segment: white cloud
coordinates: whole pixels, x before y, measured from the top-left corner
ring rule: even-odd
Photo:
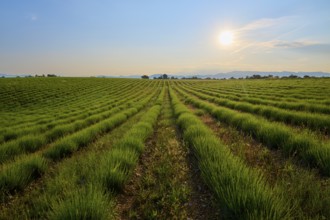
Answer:
[[[272,27],[281,25],[286,24],[291,21],[296,17],[294,16],[283,16],[285,17],[273,18],[264,18],[257,20],[251,22],[236,30],[238,32],[245,32],[258,30]]]
[[[303,47],[319,45],[319,43],[318,42],[314,42],[305,40],[299,41],[292,41],[274,40],[270,40],[272,41],[264,42],[260,43],[261,46],[273,48],[299,48]]]
[[[35,21],[39,18],[35,15],[32,15],[31,18],[32,21]]]
[[[308,25],[308,23],[301,23],[298,16],[285,16],[277,18],[264,18],[257,20],[251,22],[245,25],[234,30],[238,36],[239,39],[237,43],[237,48],[231,54],[235,54],[248,49],[253,48],[254,52],[256,52],[256,49],[260,51],[265,50],[269,51],[269,49],[280,48],[301,48],[310,46],[319,45],[319,42],[313,42],[305,40],[294,40],[290,39],[294,33],[302,29]]]
[[[37,15],[33,13],[34,14],[28,14],[26,17],[27,19],[33,22],[38,20],[39,19]]]

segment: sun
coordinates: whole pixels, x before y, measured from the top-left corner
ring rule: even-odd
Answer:
[[[230,31],[226,31],[222,32],[219,36],[219,41],[222,45],[227,46],[231,45],[232,44],[234,40],[234,36],[232,32]]]

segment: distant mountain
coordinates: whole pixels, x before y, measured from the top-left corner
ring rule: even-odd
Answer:
[[[168,78],[174,77],[177,78],[182,79],[180,78],[192,77],[196,75],[179,75],[171,74],[167,74]],[[153,79],[154,78],[158,78],[164,74],[152,74],[154,75],[150,75],[149,78]]]
[[[251,76],[255,75],[266,76],[271,75],[275,77],[275,76],[282,77],[287,77],[291,75],[295,75],[299,77],[303,77],[307,75],[311,77],[330,77],[330,73],[320,72],[291,72],[287,71],[277,72],[271,72],[251,71],[234,71],[225,73],[209,74],[192,74],[182,75],[168,74],[169,78],[173,76],[177,78],[190,78],[195,77],[204,79],[207,78],[213,78],[220,79],[227,78],[227,79],[232,77],[237,78],[244,78],[247,76],[251,77]],[[149,76],[151,78],[157,77],[155,78],[157,78],[163,74],[154,74]]]
[[[130,78],[141,78],[142,75],[145,75],[143,74],[141,75],[131,75]],[[126,78],[126,76],[119,76],[119,78]]]
[[[10,78],[23,77],[27,77],[31,75],[27,74],[8,74],[0,73],[0,78]]]
[[[251,77],[251,76],[255,75],[266,76],[271,75],[275,77],[277,76],[280,77],[287,77],[291,75],[295,75],[299,77],[303,77],[307,75],[311,77],[330,77],[330,73],[322,72],[291,72],[287,71],[277,72],[272,72],[252,71],[234,71],[230,72],[213,74],[188,74],[184,75],[180,74],[181,75],[171,74],[167,74],[169,78],[173,77],[181,79],[184,78],[190,78],[195,77],[203,79],[207,78],[224,79],[224,78],[228,79],[232,77],[237,78],[244,78],[247,76]],[[125,76],[101,75],[96,76],[94,77],[101,78],[141,78],[142,74],[140,75],[136,74],[134,75]],[[29,74],[8,74],[0,73],[0,78],[8,78],[23,77],[27,77],[31,75]],[[157,78],[163,75],[164,74],[153,74],[148,76],[150,79]]]
[[[153,79],[154,78],[158,78],[164,74],[154,74],[152,75],[151,75],[148,77]]]
[[[123,75],[118,76],[104,75],[99,75],[95,77],[100,78],[141,78],[142,75],[136,75],[122,76]]]
[[[94,77],[98,78],[116,78],[113,76],[99,75]]]
[[[271,75],[281,77],[287,77],[291,75],[295,75],[299,77],[303,77],[306,75],[313,77],[330,77],[330,73],[318,72],[291,72],[287,71],[277,72],[271,72],[251,71],[231,71],[233,72],[224,73],[220,73],[213,75],[217,78],[228,78],[232,77],[237,78],[256,75],[265,76]]]

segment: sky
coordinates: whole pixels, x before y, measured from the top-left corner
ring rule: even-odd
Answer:
[[[330,72],[330,0],[324,0],[214,0],[116,0],[0,0],[0,73],[17,74],[56,74],[66,76],[124,75],[135,75],[164,73],[171,74],[212,74],[233,71],[317,71]],[[232,34],[232,43],[228,45],[220,44],[219,35],[226,31]]]

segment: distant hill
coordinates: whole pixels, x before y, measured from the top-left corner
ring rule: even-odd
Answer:
[[[251,71],[231,71],[233,72],[225,73],[219,73],[214,75],[218,78],[228,78],[232,77],[237,78],[256,75],[265,76],[271,75],[281,77],[293,75],[295,75],[299,77],[303,77],[306,75],[313,77],[330,77],[330,73],[318,72],[291,72],[287,71],[277,72],[269,72]]]
[[[8,74],[0,73],[0,78],[10,78],[23,77],[27,77],[31,75],[29,74]]]
[[[167,74],[169,78],[171,77],[180,78],[178,79],[186,78],[190,78],[195,77],[203,79],[207,78],[224,79],[224,78],[228,79],[232,77],[237,78],[244,78],[247,76],[251,77],[251,76],[255,75],[266,76],[271,75],[275,77],[277,76],[280,77],[287,77],[291,75],[295,75],[299,77],[303,77],[307,75],[311,77],[330,77],[330,73],[322,72],[291,72],[287,71],[277,72],[272,72],[252,71],[232,71],[232,72],[212,74],[187,74],[185,75]],[[125,76],[119,75],[121,76],[105,75],[99,75],[95,77],[99,78],[141,78],[142,74],[140,75],[136,74],[134,75]],[[8,74],[0,73],[0,78],[8,78],[23,77],[27,77],[31,75],[29,74]],[[164,74],[153,74],[148,76],[150,79],[157,78]]]
[[[271,72],[251,71],[234,71],[225,73],[209,74],[192,74],[182,75],[168,74],[169,78],[173,76],[177,78],[190,78],[195,77],[204,79],[207,78],[212,78],[221,79],[234,77],[235,78],[244,78],[247,76],[251,77],[251,76],[255,75],[266,76],[271,75],[275,77],[275,76],[282,77],[287,77],[291,75],[295,75],[299,77],[303,77],[307,75],[311,77],[330,77],[330,73],[320,72],[291,72],[287,71],[279,72]],[[152,78],[156,77],[157,78],[163,74],[153,74],[148,77]]]

